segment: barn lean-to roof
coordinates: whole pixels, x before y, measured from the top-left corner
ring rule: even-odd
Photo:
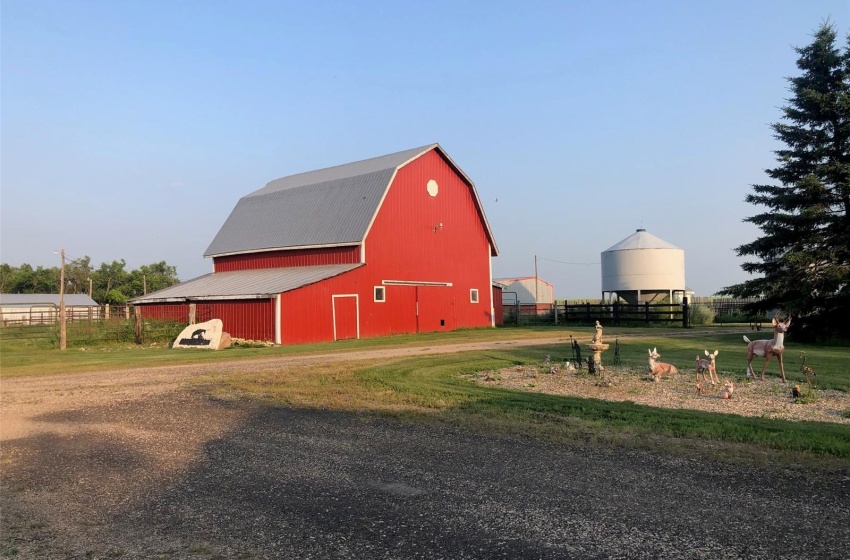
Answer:
[[[348,272],[363,265],[357,263],[351,264],[324,265],[280,268],[273,268],[210,273],[165,289],[132,299],[129,303],[170,303],[190,301],[269,298],[282,293]]]
[[[470,187],[494,255],[499,254],[474,185],[437,143],[425,146],[365,160],[289,176],[272,181],[262,188],[241,198],[205,252],[204,257],[287,249],[361,244],[398,169],[431,150],[436,150]]]

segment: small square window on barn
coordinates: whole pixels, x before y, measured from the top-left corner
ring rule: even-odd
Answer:
[[[386,296],[385,287],[381,286],[375,286],[374,289],[374,302],[386,302]]]
[[[473,303],[479,303],[479,293],[478,289],[470,289],[470,302]]]

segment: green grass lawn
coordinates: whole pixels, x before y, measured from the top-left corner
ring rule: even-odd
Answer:
[[[248,377],[234,374],[213,375],[202,382],[214,393],[226,399],[235,395],[290,406],[388,414],[418,422],[433,422],[506,435],[541,438],[561,444],[592,442],[670,450],[676,448],[691,453],[742,459],[816,462],[837,459],[847,469],[850,458],[850,426],[843,424],[788,421],[686,410],[657,408],[635,404],[510,390],[476,383],[470,379],[470,374],[524,364],[540,364],[543,352],[556,350],[550,346],[478,351],[361,363],[326,364],[313,367],[269,370]]]
[[[642,330],[638,333],[624,333],[624,338],[620,342],[620,363],[625,366],[642,368],[647,367],[647,354],[650,349],[656,348],[661,355],[661,361],[673,364],[682,372],[695,374],[697,356],[704,359],[706,350],[712,353],[718,351],[716,362],[718,373],[738,381],[745,379],[747,371],[747,345],[741,333],[706,333],[695,337],[669,336],[663,331]],[[840,391],[850,392],[850,347],[824,346],[787,342],[784,351],[785,376],[791,384],[805,382],[806,378],[800,371],[801,353],[805,352],[807,365],[817,373],[817,386],[822,389],[836,389]],[[565,358],[570,351],[566,348],[542,346],[526,349],[540,356],[551,354],[553,360]],[[610,347],[602,356],[603,363],[614,363],[614,339],[605,338],[605,342],[611,342]],[[773,357],[764,376],[779,377],[779,361]],[[753,370],[759,375],[765,359],[756,357],[753,361]],[[766,337],[761,333],[746,333],[750,340]],[[582,351],[582,357],[586,357],[588,352]]]
[[[190,349],[171,350],[166,343],[138,345],[130,343],[121,344],[113,343],[72,344],[64,351],[59,351],[50,340],[5,340],[0,329],[0,377],[8,377],[96,371],[123,368],[150,367],[238,360],[270,358],[282,356],[307,355],[420,345],[438,345],[495,340],[538,338],[567,335],[569,330],[545,328],[506,329],[479,329],[461,330],[448,333],[429,333],[418,335],[407,335],[291,346],[263,347],[232,347],[218,352]]]
[[[234,347],[218,352],[191,349],[171,350],[166,343],[140,345],[96,342],[88,343],[75,341],[64,351],[57,350],[54,340],[12,340],[3,337],[3,332],[0,328],[0,377],[20,376],[97,371],[120,368],[149,367],[284,356],[331,353],[410,346],[429,346],[507,340],[567,338],[571,335],[590,341],[594,329],[587,327],[545,327],[463,329],[451,332],[439,332],[312,344],[259,348]],[[612,335],[637,336],[658,329],[638,328],[611,329]],[[683,329],[665,329],[665,332],[688,333]]]
[[[716,360],[717,371],[736,380],[742,380],[746,377],[747,365],[747,345],[741,334],[712,334],[694,338],[650,336],[640,340],[624,340],[621,344],[621,364],[632,366],[646,366],[648,349],[655,347],[662,356],[661,360],[675,365],[680,371],[695,372],[696,357],[705,358],[704,351],[719,351]],[[800,371],[802,351],[807,355],[806,364],[817,373],[817,387],[824,389],[834,389],[850,392],[850,347],[824,346],[797,343],[788,341],[783,356],[786,377],[790,383],[805,382],[805,377]],[[765,376],[779,376],[780,372],[777,358],[772,358]],[[764,363],[764,359],[756,357],[751,364],[758,376]],[[771,338],[763,333],[747,333],[749,340]],[[603,360],[613,355],[610,348],[603,356]]]
[[[274,366],[253,374],[199,373],[195,379],[198,387],[222,398],[246,398],[280,405],[387,414],[417,422],[433,422],[520,437],[536,437],[563,444],[592,441],[651,448],[683,449],[690,453],[787,461],[840,461],[843,469],[850,460],[850,426],[842,424],[785,421],[676,409],[663,409],[629,403],[521,392],[471,382],[470,374],[523,364],[539,365],[548,354],[556,364],[571,354],[566,340],[571,334],[583,343],[589,342],[593,329],[540,327],[473,330],[276,348],[235,348],[214,352],[116,345],[63,351],[0,346],[0,371],[3,377],[257,359],[284,356],[325,354],[407,346],[432,346],[485,341],[540,340],[540,344],[405,358],[385,358],[366,361],[332,361],[312,366]],[[718,350],[717,367],[723,377],[744,378],[746,367],[746,347],[741,333],[723,329],[681,329],[611,328],[605,330],[605,341],[612,346],[603,356],[604,363],[613,363],[615,341],[619,340],[621,365],[645,369],[648,348],[655,348],[685,375],[694,373],[696,355]],[[850,391],[850,347],[802,345],[789,340],[786,346],[786,373],[791,383],[801,381],[799,352],[806,352],[809,366],[817,372],[817,387]],[[766,375],[778,376],[778,364],[774,358]],[[765,338],[764,333],[747,333],[750,338]],[[753,366],[760,372],[762,361],[756,360]],[[546,343],[556,338],[565,342]]]

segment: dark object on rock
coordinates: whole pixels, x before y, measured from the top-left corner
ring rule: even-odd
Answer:
[[[572,359],[578,369],[582,368],[583,364],[580,347],[577,340],[570,335],[571,341]]]
[[[206,333],[206,329],[196,329],[192,334],[190,338],[186,338],[179,340],[180,345],[201,346],[206,346],[210,345],[211,341],[207,339],[202,336]]]

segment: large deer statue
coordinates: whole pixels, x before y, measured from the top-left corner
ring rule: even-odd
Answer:
[[[778,312],[774,317],[772,321],[774,332],[773,339],[769,340],[764,339],[751,341],[745,336],[743,336],[744,341],[748,343],[747,354],[747,369],[748,375],[755,379],[755,374],[752,368],[751,363],[755,356],[764,357],[765,361],[761,373],[761,380],[764,380],[764,374],[773,356],[777,356],[783,383],[787,382],[786,381],[782,354],[784,350],[784,336],[791,323],[791,316],[789,315],[785,321],[777,321]]]

